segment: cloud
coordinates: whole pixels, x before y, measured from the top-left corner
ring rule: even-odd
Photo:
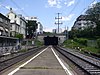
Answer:
[[[58,8],[61,8],[62,6],[58,4],[57,5],[56,7]]]
[[[62,21],[70,21],[75,14],[71,14],[68,16],[64,16],[62,17]]]
[[[52,7],[61,8],[61,6],[62,8],[61,3],[63,0],[48,0],[48,7]],[[46,6],[47,8],[47,5]]]
[[[75,2],[75,0],[70,0],[72,1],[68,2],[67,7],[68,7],[74,4]]]
[[[48,0],[48,4],[52,7],[55,5],[57,5],[57,0]]]
[[[46,1],[49,3],[46,5],[45,6],[46,8],[49,7],[61,8],[65,5],[68,7],[74,4],[75,2],[75,0],[50,0]]]
[[[64,5],[67,5],[67,2],[64,2]]]
[[[44,27],[43,31],[44,30],[46,32],[52,32],[53,27],[52,29],[52,27],[47,28],[49,27]]]
[[[6,9],[10,10],[11,7],[9,6],[5,6]]]

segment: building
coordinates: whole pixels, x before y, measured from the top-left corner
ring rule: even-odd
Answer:
[[[26,20],[30,20],[37,21],[39,19],[36,17],[25,17]]]
[[[11,24],[10,23],[10,19],[7,18],[7,17],[0,13],[0,36],[10,36],[10,30]]]
[[[25,38],[26,24],[27,23],[24,17],[20,14],[17,15],[17,14],[13,12],[12,8],[11,7],[9,14],[8,12],[7,16],[10,20],[11,26],[11,32],[12,36],[15,36],[17,34],[22,34],[23,36],[23,38]]]
[[[86,28],[90,27],[95,28],[96,27],[96,23],[89,20],[89,16],[87,15],[80,15],[76,20],[72,28],[72,29],[77,30],[84,30]]]
[[[41,23],[39,21],[38,23],[38,27],[36,32],[38,33],[36,34],[43,34],[43,27]]]
[[[7,54],[8,52],[8,54],[16,50],[18,50],[16,47],[18,43],[18,38],[14,38],[10,36],[10,30],[11,28],[10,19],[5,16],[4,15],[0,13],[0,56],[3,55]],[[16,48],[16,49],[15,50],[15,48]]]

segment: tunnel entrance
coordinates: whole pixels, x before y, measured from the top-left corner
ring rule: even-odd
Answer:
[[[46,36],[48,37],[44,37],[44,45],[58,45],[58,37],[54,36],[52,37]]]

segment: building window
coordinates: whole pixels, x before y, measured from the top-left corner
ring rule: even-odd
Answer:
[[[12,30],[12,24],[10,27],[10,30]]]
[[[22,25],[22,21],[20,21],[20,25]]]
[[[1,30],[0,32],[0,36],[2,34]]]
[[[6,16],[9,18],[9,15]]]
[[[15,15],[15,17],[16,19],[17,15]]]
[[[4,19],[0,18],[0,21],[3,22],[3,20]]]
[[[16,20],[13,22],[16,23]]]

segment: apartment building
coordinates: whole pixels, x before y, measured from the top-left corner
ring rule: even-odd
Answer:
[[[83,29],[87,28],[91,26],[93,28],[94,28],[96,27],[96,23],[89,20],[89,16],[87,15],[80,15],[76,20],[72,28],[72,29],[79,30],[85,30]]]
[[[17,14],[13,12],[12,8],[11,7],[9,14],[8,12],[7,16],[10,20],[11,26],[11,30],[12,36],[15,36],[17,34],[23,34],[23,38],[25,38],[25,37],[26,23],[27,23],[25,19],[21,14]]]
[[[10,27],[11,29],[10,19],[7,18],[7,17],[0,13],[0,36],[10,36]]]

